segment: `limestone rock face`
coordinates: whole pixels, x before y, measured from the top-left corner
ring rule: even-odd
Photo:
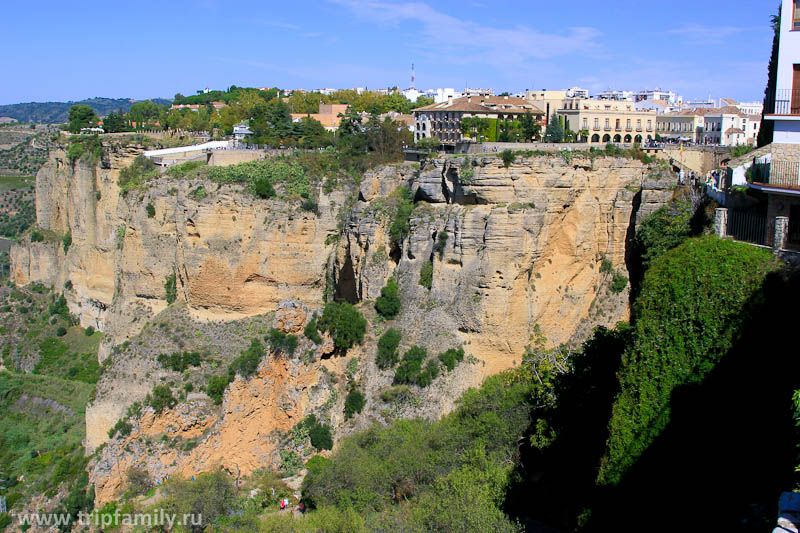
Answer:
[[[360,302],[366,315],[391,274],[399,284],[403,307],[395,325],[403,330],[404,345],[419,344],[434,354],[462,344],[473,362],[453,374],[455,381],[429,389],[430,402],[409,416],[438,416],[450,409],[459,393],[489,375],[518,364],[533,336],[543,334],[549,344],[578,343],[597,325],[612,325],[628,317],[627,290],[615,295],[608,290],[610,275],[599,271],[603,258],[610,259],[618,273],[625,273],[625,246],[641,216],[662,206],[671,195],[675,177],[628,158],[548,155],[518,158],[506,168],[499,157],[444,157],[417,164],[389,165],[367,172],[356,190],[317,191],[319,215],[300,210],[297,204],[275,199],[257,199],[239,185],[161,178],[122,197],[118,184],[119,173],[142,151],[142,147],[105,147],[102,161],[70,163],[58,150],[37,175],[37,218],[46,242],[23,242],[11,248],[12,280],[20,285],[36,281],[61,289],[68,279],[73,287],[65,291],[70,309],[83,324],[104,331],[100,360],[141,333],[148,321],[167,308],[165,282],[174,274],[178,301],[197,323],[230,322],[275,311],[275,327],[300,337],[312,311],[321,309],[325,294]],[[259,378],[233,383],[211,434],[188,456],[168,459],[173,471],[205,468],[217,460],[253,466],[276,452],[262,437],[275,429],[287,430],[321,399],[307,392],[319,381],[319,369],[276,360],[260,370]],[[94,402],[87,410],[87,446],[92,449],[108,439],[106,433],[133,401],[141,400],[166,373],[154,370],[156,352],[144,355],[122,351],[112,358],[114,372],[102,375]],[[393,242],[390,229],[394,217],[393,192],[406,186],[416,204],[401,242]],[[373,365],[364,374],[364,389],[377,393],[392,380]],[[360,366],[372,361],[376,339],[368,333]],[[430,262],[433,271],[430,289],[419,284],[421,268]],[[59,236],[71,232],[72,243],[65,251]],[[326,335],[323,355],[334,349]],[[340,357],[322,363],[343,366]],[[236,357],[241,347],[219,356]],[[110,472],[104,482],[114,492]],[[149,217],[147,206],[152,205],[156,215]]]

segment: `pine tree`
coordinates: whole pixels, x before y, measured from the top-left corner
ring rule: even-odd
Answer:
[[[559,119],[555,112],[551,117],[551,119],[546,129],[545,134],[545,142],[558,143],[563,141],[564,135],[564,131]]]

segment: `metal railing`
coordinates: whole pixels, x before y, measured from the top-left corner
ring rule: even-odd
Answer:
[[[800,161],[774,160],[768,163],[756,163],[752,168],[750,179],[751,182],[762,183],[771,185],[794,186],[800,186]]]
[[[777,89],[774,95],[770,95],[765,99],[764,114],[785,115],[800,115],[800,89]]]
[[[736,240],[761,245],[767,245],[767,216],[756,212],[748,210],[738,210],[728,209],[728,217],[727,234]]]

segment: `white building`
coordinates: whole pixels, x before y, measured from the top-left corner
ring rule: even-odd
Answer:
[[[598,93],[596,96],[597,99],[604,100],[629,101],[634,101],[634,95],[633,91],[615,90],[608,90]]]
[[[321,89],[316,89],[312,92],[317,92],[322,94],[325,95],[329,95],[336,91],[336,89],[332,88],[319,88]]]
[[[589,99],[589,90],[581,88],[576,86],[566,90],[566,97],[574,98]]]
[[[442,103],[446,102],[450,99],[456,99],[462,97],[462,93],[457,91],[453,88],[439,88],[429,91],[434,93],[434,103]]]
[[[646,101],[663,101],[675,105],[682,102],[682,98],[678,96],[672,91],[664,91],[657,88],[653,90],[645,90],[637,92],[634,96],[634,100],[637,102]]]

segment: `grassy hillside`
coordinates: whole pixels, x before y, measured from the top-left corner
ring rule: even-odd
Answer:
[[[31,123],[67,123],[67,115],[71,105],[85,104],[95,109],[99,116],[105,116],[110,112],[119,110],[128,111],[135,100],[124,98],[113,99],[109,98],[96,97],[79,101],[59,102],[33,102],[5,105],[0,105],[0,116],[15,118],[20,122]],[[162,105],[168,105],[172,101],[164,99],[154,99],[153,102]]]

